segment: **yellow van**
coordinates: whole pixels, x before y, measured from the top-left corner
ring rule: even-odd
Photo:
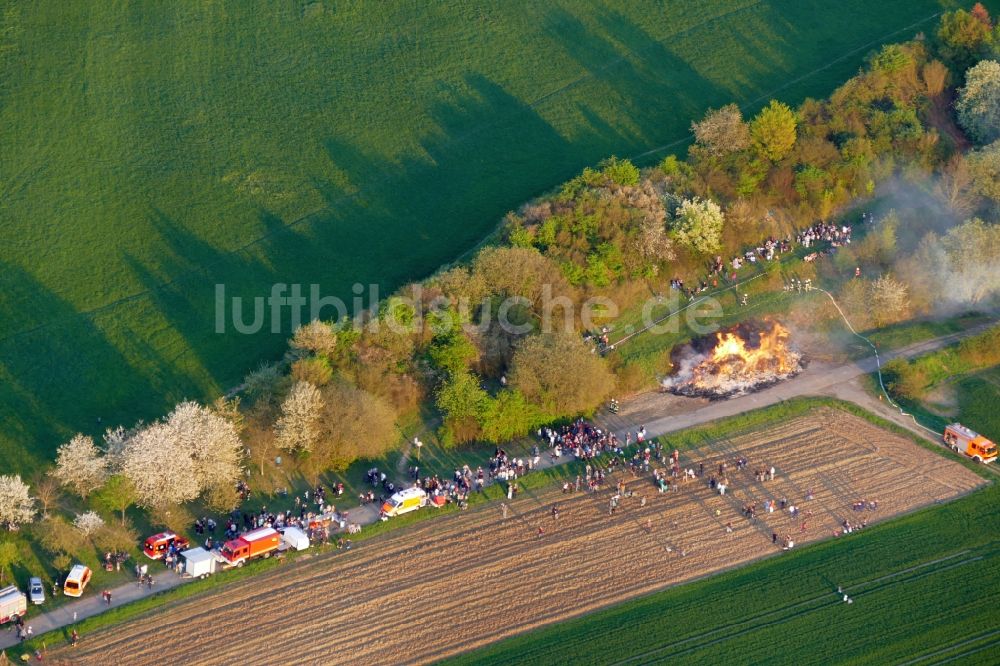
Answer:
[[[64,594],[68,596],[77,597],[82,596],[84,590],[91,578],[92,573],[90,569],[84,565],[80,564],[76,564],[72,568],[65,581],[64,586]]]
[[[381,511],[381,519],[386,520],[391,517],[397,516],[423,507],[427,502],[427,495],[425,491],[419,488],[410,488],[393,494],[382,506]]]

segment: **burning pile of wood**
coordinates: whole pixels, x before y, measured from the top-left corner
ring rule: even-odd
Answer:
[[[762,389],[798,374],[804,366],[803,356],[789,345],[790,332],[777,321],[759,322],[744,322],[733,327],[693,341],[675,349],[672,355],[674,372],[662,381],[665,390],[681,395],[704,397],[715,399],[731,397]]]

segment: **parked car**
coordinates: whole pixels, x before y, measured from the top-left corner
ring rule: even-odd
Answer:
[[[41,578],[37,577],[31,577],[29,581],[29,598],[31,602],[37,605],[44,603],[45,597],[44,587]]]

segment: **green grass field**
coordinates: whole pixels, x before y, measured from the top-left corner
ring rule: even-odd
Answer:
[[[962,422],[986,434],[994,440],[1000,439],[1000,415],[997,408],[1000,403],[1000,367],[993,367],[962,378],[957,383],[958,400]]]
[[[504,641],[445,662],[451,664],[630,664],[677,663],[916,664],[931,663],[994,664],[1000,656],[1000,631],[994,618],[1000,593],[994,582],[1000,574],[1000,488],[994,483],[957,501],[923,510],[843,538],[821,543],[716,576],[613,606],[607,609]],[[804,401],[748,414],[690,435],[712,437],[733,429],[759,425],[761,420],[794,413],[808,404]],[[855,601],[845,605],[836,591],[841,585]],[[995,481],[996,474],[982,472]]]
[[[933,15],[954,3],[935,0],[871,2],[711,1],[698,3],[522,2],[363,3],[297,2],[226,6],[188,1],[173,4],[30,2],[4,2],[0,16],[0,224],[4,234],[0,276],[0,454],[14,471],[30,471],[73,431],[159,416],[182,397],[207,398],[232,385],[262,358],[279,353],[287,334],[214,334],[214,284],[224,283],[230,295],[263,296],[274,282],[320,284],[324,294],[349,295],[352,282],[376,282],[386,289],[426,274],[476,244],[507,210],[611,153],[651,161],[686,142],[687,126],[707,107],[737,100],[752,110],[771,95],[790,101],[826,94],[856,70],[866,53],[882,42],[904,39],[933,25]]]
[[[925,401],[898,400],[904,409],[912,413],[923,423],[940,431],[948,424],[957,420],[975,430],[996,441],[1000,438],[1000,413],[997,408],[1000,403],[1000,365],[950,377],[944,383],[951,397],[947,406],[935,405],[932,397]]]

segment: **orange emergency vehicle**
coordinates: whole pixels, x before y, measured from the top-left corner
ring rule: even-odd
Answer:
[[[246,533],[240,537],[226,542],[219,551],[219,555],[226,566],[242,567],[245,562],[253,558],[260,557],[266,558],[279,549],[281,542],[281,535],[271,527],[264,527]]]
[[[189,542],[186,538],[169,531],[165,531],[151,536],[146,539],[143,546],[143,552],[149,558],[155,560],[162,559],[166,554],[171,544],[175,545],[178,552],[187,549]]]
[[[995,444],[985,437],[958,423],[946,426],[943,436],[944,442],[953,450],[964,454],[977,462],[986,463],[993,462],[997,457],[997,449]]]

